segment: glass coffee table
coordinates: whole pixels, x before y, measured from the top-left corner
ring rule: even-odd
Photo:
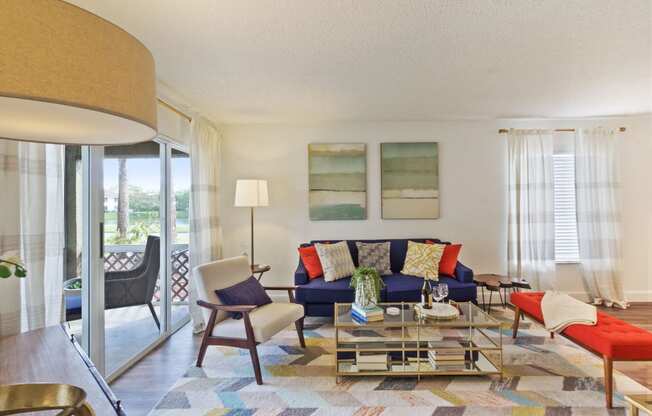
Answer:
[[[416,303],[384,303],[378,304],[384,311],[383,321],[359,323],[351,315],[351,304],[335,304],[336,375],[338,383],[342,376],[410,376],[459,375],[503,375],[502,323],[492,317],[470,302],[450,304],[459,310],[459,317],[445,319],[425,318],[415,310]],[[391,307],[398,308],[398,315],[389,315],[386,310]]]

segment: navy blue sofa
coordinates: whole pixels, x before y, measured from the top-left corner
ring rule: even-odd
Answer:
[[[294,277],[296,288],[296,300],[304,305],[306,316],[333,316],[333,303],[349,303],[354,301],[354,291],[350,286],[350,276],[333,282],[325,282],[323,276],[310,280],[300,258]],[[420,293],[423,283],[423,278],[401,274],[407,250],[408,241],[425,242],[426,239],[389,239],[387,240],[346,240],[355,265],[358,266],[358,252],[355,242],[372,243],[390,241],[390,249],[391,275],[382,276],[386,286],[381,290],[381,302],[415,302],[420,301]],[[473,271],[458,261],[455,271],[455,276],[440,275],[439,281],[447,284],[449,288],[449,298],[459,302],[470,301],[476,303],[477,289],[473,281]],[[339,240],[316,240],[300,245],[304,247],[317,243],[333,243]],[[434,238],[427,238],[438,243],[449,244]]]

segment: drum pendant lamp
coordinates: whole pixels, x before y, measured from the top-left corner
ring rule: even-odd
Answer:
[[[58,0],[0,0],[0,138],[36,142],[85,145],[114,145],[141,142],[154,138],[157,133],[156,104],[156,84],[154,60],[148,49],[132,35],[104,19],[74,5]]]

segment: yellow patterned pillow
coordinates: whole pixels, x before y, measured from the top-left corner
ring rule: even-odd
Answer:
[[[439,265],[444,249],[444,245],[440,244],[425,244],[408,241],[408,248],[403,268],[401,271],[402,274],[420,277],[433,280],[438,280],[439,272]]]

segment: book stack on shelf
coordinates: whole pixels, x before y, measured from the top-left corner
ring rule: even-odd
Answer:
[[[354,303],[351,310],[351,315],[354,321],[358,323],[365,323],[369,322],[382,321],[384,318],[384,313],[383,309],[375,305],[364,307],[362,307]]]
[[[389,367],[388,360],[388,355],[386,352],[366,351],[357,351],[356,354],[356,362],[358,371],[387,371]]]
[[[429,361],[432,367],[437,370],[448,371],[458,371],[466,369],[466,354],[459,342],[451,341],[445,341],[443,342],[429,343],[429,348],[438,348],[433,350],[428,350],[428,355]]]

